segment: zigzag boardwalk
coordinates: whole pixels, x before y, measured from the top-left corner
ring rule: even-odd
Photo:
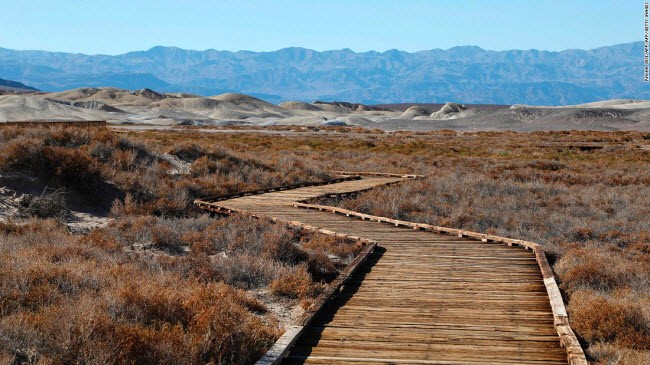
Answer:
[[[267,193],[208,203],[221,208],[246,212],[309,225],[339,233],[377,241],[377,247],[360,269],[354,272],[339,294],[318,312],[303,331],[283,363],[292,364],[567,364],[567,353],[561,346],[554,325],[554,316],[541,272],[533,252],[496,243],[489,244],[477,240],[393,226],[373,221],[291,206],[291,202],[331,193],[344,193],[402,180],[391,177],[365,177],[360,180]]]

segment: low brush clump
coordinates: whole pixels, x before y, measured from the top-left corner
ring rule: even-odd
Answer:
[[[536,241],[543,244],[561,287],[567,296],[571,319],[591,361],[601,363],[650,364],[650,354],[643,336],[650,322],[647,261],[650,254],[650,157],[648,150],[649,133],[634,132],[557,131],[526,133],[504,132],[458,132],[447,130],[426,132],[356,133],[343,134],[330,130],[318,135],[267,135],[252,133],[220,133],[217,137],[200,133],[140,133],[131,137],[171,147],[183,139],[204,147],[216,144],[234,151],[254,154],[266,163],[276,163],[290,151],[306,165],[330,170],[371,171],[426,174],[428,178],[364,193],[351,200],[328,199],[325,203],[368,213]],[[590,327],[579,324],[585,317],[576,315],[583,307],[590,311],[602,296],[617,305],[605,307],[603,311],[619,310],[618,305],[631,308],[634,314],[639,306],[643,316],[623,321],[616,328],[642,334],[624,338],[590,335]],[[596,294],[580,296],[583,291]]]
[[[248,218],[230,218],[215,220],[208,217],[173,219],[148,216],[119,220],[104,228],[94,230],[86,236],[70,235],[63,226],[51,220],[40,220],[21,225],[0,222],[0,359],[17,364],[52,363],[100,363],[253,364],[281,334],[281,323],[263,304],[247,293],[248,289],[267,288],[272,295],[309,299],[316,296],[331,274],[335,274],[358,250],[353,242],[292,229],[282,225]],[[318,257],[330,257],[327,267],[334,271],[324,273]]]
[[[193,129],[128,133],[123,138],[104,131],[0,128],[0,169],[30,171],[51,179],[65,188],[84,190],[83,184],[110,191],[119,198],[112,212],[122,219],[83,240],[83,250],[99,250],[107,259],[98,260],[86,251],[58,253],[52,260],[58,264],[27,272],[40,275],[35,289],[15,278],[17,288],[3,292],[3,298],[23,298],[17,293],[30,293],[18,306],[24,313],[46,313],[40,308],[56,307],[59,293],[92,293],[91,300],[109,299],[96,306],[112,316],[110,324],[141,319],[158,332],[138,332],[138,336],[76,328],[37,331],[12,318],[12,347],[1,343],[0,360],[64,359],[68,364],[73,356],[64,354],[65,349],[77,349],[75,355],[98,349],[89,362],[111,362],[103,359],[125,358],[113,352],[120,348],[131,349],[131,359],[146,359],[142,362],[176,362],[175,353],[191,362],[198,358],[181,349],[175,333],[207,327],[186,326],[187,320],[166,322],[140,307],[125,312],[110,286],[99,285],[112,278],[147,283],[133,278],[153,277],[158,289],[167,295],[158,275],[173,276],[175,285],[221,285],[234,293],[265,291],[269,296],[308,301],[357,252],[355,246],[326,237],[273,228],[261,228],[245,220],[231,221],[231,228],[203,218],[165,219],[148,216],[182,217],[193,197],[327,178],[322,170],[382,171],[426,174],[428,178],[359,194],[357,199],[328,202],[351,210],[531,240],[543,244],[563,291],[573,326],[593,363],[649,364],[648,329],[650,327],[650,155],[647,148],[650,134],[637,132],[513,132],[458,133],[453,131],[381,133],[350,129],[323,129],[320,135],[289,133],[302,127],[276,127],[288,134],[194,132]],[[232,300],[232,308],[243,308],[247,324],[260,320],[263,327],[246,327],[251,356],[278,335],[273,318],[251,299]],[[30,236],[42,251],[68,248],[58,243],[75,236],[44,240],[44,234],[5,224],[4,237]],[[65,278],[89,277],[80,285],[52,278],[69,256],[88,263],[82,274]],[[91,334],[102,338],[88,347],[67,341],[51,333]],[[17,260],[4,254],[8,262],[17,262],[17,269],[43,261],[41,252],[24,252],[30,259]],[[45,146],[67,159],[60,172],[43,153]],[[237,352],[223,352],[223,358],[200,358],[197,362],[233,363]],[[106,270],[127,265],[136,267],[128,278]],[[104,323],[90,310],[78,311],[93,323]],[[77,308],[97,308],[75,301]],[[112,338],[127,338],[127,347]],[[186,314],[169,304],[170,312]],[[67,172],[85,169],[79,176]],[[183,349],[196,348],[183,341]],[[203,343],[198,348],[220,342]]]
[[[439,172],[421,180],[369,192],[349,201],[334,202],[345,208],[370,214],[525,239],[543,243],[561,287],[568,295],[568,309],[574,330],[588,345],[588,353],[596,363],[606,364],[617,359],[626,364],[645,364],[650,358],[650,243],[650,227],[647,219],[650,193],[648,186],[638,185],[625,188],[596,184],[572,186],[555,182],[521,181],[505,178],[493,179],[477,173],[443,173]]]
[[[632,132],[609,133],[589,132],[542,132],[527,134],[504,132],[464,133],[444,132],[404,133],[393,136],[364,136],[347,140],[325,139],[312,146],[313,152],[305,155],[327,166],[337,160],[339,169],[425,173],[426,178],[365,192],[350,200],[326,199],[320,202],[371,214],[536,241],[543,244],[561,287],[568,296],[568,310],[576,333],[586,345],[587,354],[594,363],[647,364],[650,360],[650,310],[650,219],[650,155],[647,151],[648,134]],[[597,142],[602,146],[586,145]]]
[[[113,242],[118,246],[133,252],[149,252],[162,258],[160,264],[179,269],[181,274],[194,276],[210,281],[221,281],[242,289],[254,289],[268,286],[281,275],[300,275],[310,283],[309,289],[317,289],[318,283],[331,281],[345,265],[349,263],[360,250],[360,246],[343,239],[291,228],[257,219],[238,216],[217,220],[202,216],[198,218],[158,218],[151,215],[118,220],[105,228],[96,229],[87,238],[99,242]],[[308,290],[301,290],[303,296],[307,295]]]
[[[18,215],[22,217],[53,218],[63,220],[68,212],[65,189],[57,189],[49,192],[45,191],[39,196],[26,194],[20,197],[18,208]]]
[[[330,177],[322,171],[306,168],[296,161],[268,165],[246,156],[238,156],[227,150],[212,147],[206,148],[187,143],[176,146],[167,151],[158,151],[153,145],[133,141],[103,129],[56,128],[52,127],[33,128],[3,127],[0,131],[0,171],[17,171],[42,178],[50,186],[65,188],[71,193],[81,194],[86,200],[105,206],[113,204],[113,215],[144,215],[187,216],[192,200],[199,197],[287,184],[321,180]]]
[[[0,251],[3,258],[0,262],[0,343],[0,357],[11,363],[112,363],[247,364],[254,362],[280,334],[280,328],[273,317],[267,314],[264,307],[240,290],[216,281],[203,281],[193,276],[162,268],[156,259],[129,254],[106,242],[72,236],[62,227],[51,221],[41,221],[17,227],[4,225],[0,229]]]

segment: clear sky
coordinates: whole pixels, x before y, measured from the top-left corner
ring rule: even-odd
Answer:
[[[269,51],[291,46],[323,50],[348,48],[358,51],[397,49],[411,51],[467,45],[475,45],[491,50],[528,49],[561,50],[571,48],[589,48],[643,40],[643,1],[639,0],[437,0],[366,1],[343,0],[312,1],[284,0],[215,1],[181,0],[0,0],[0,47],[23,50],[31,49],[99,54],[116,54],[163,45],[199,50],[207,49]]]

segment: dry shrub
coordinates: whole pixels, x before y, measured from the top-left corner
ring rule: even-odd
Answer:
[[[637,350],[633,350],[616,345],[617,344],[597,342],[589,347],[587,351],[588,356],[593,360],[593,363],[600,365],[622,364],[633,365],[644,365],[650,363],[650,351]]]
[[[216,260],[216,266],[221,277],[224,282],[239,288],[250,289],[267,286],[278,274],[279,268],[281,267],[278,263],[261,259],[259,257],[244,253],[241,253],[230,256],[217,256]]]
[[[588,343],[613,343],[619,346],[636,350],[650,350],[650,318],[645,317],[643,313],[642,304],[634,302],[633,298],[626,297],[618,298],[608,298],[591,291],[584,290],[573,294],[568,308],[571,315],[572,325]]]
[[[32,195],[22,195],[19,202],[18,212],[19,216],[27,217],[48,218],[55,218],[62,219],[68,212],[66,200],[66,193],[65,189],[56,189],[49,192],[46,189],[40,196]]]
[[[279,225],[273,225],[260,234],[260,241],[261,245],[260,252],[265,258],[276,261],[295,265],[308,259],[308,255],[300,245],[299,240],[298,232],[294,230],[290,230],[283,226]]]
[[[174,146],[169,153],[175,156],[184,161],[189,162],[193,162],[198,159],[202,157],[206,157],[205,152],[201,147],[193,143],[185,142]]]
[[[643,255],[639,257],[630,254],[619,248],[585,247],[577,247],[567,250],[554,266],[556,272],[561,282],[562,289],[570,293],[579,290],[587,289],[602,292],[608,292],[620,289],[629,288],[636,290],[645,290],[648,282],[647,274],[650,270],[650,257]]]
[[[100,171],[92,159],[86,152],[76,149],[70,149],[62,147],[45,147],[42,152],[43,158],[41,161],[35,160],[32,166],[36,173],[42,175],[49,177],[54,183],[60,186],[68,186],[75,189],[89,193],[101,191],[104,182]]]
[[[226,149],[208,148],[191,143],[182,143],[169,149],[170,153],[191,164],[191,173],[184,175],[172,172],[172,166],[153,145],[113,134],[109,131],[97,129],[61,128],[27,128],[7,127],[0,133],[0,169],[18,171],[39,176],[51,185],[85,193],[85,198],[94,204],[101,203],[103,208],[108,208],[113,204],[112,215],[150,214],[179,217],[192,215],[192,200],[199,197],[327,178],[327,174],[311,169],[303,169],[300,164],[284,164],[274,166],[260,161],[245,154],[236,154]]]
[[[92,157],[103,163],[107,163],[111,161],[115,152],[112,145],[102,142],[95,142],[89,147],[89,152]]]
[[[561,163],[557,161],[551,161],[545,160],[547,161],[533,161],[527,165],[530,167],[541,170],[554,171],[558,171],[563,169],[567,167],[566,165]]]
[[[183,248],[186,247],[186,243],[181,238],[177,231],[165,226],[153,226],[151,230],[152,241],[153,247],[163,250],[170,253],[180,254],[184,251]]]
[[[2,150],[2,154],[0,154],[0,168],[4,169],[19,168],[28,168],[37,156],[42,153],[44,147],[43,142],[36,139],[31,139],[21,136],[3,143]]]
[[[171,262],[161,263],[156,258],[130,254],[114,248],[114,243],[107,239],[104,232],[97,231],[83,238],[67,234],[64,228],[51,221],[36,221],[22,226],[4,224],[0,234],[0,346],[1,358],[13,363],[108,363],[251,364],[280,336],[278,321],[267,313],[263,305],[243,292],[225,284],[195,277],[191,272],[184,275]],[[133,225],[146,225],[146,219]]]
[[[13,170],[37,176],[44,180],[48,185],[55,187],[61,187],[84,193],[89,200],[95,202],[98,193],[105,193],[110,190],[103,177],[99,167],[83,148],[78,147],[88,142],[90,132],[83,133],[54,128],[54,129],[37,128],[33,130],[16,130],[16,135],[0,147],[0,168],[7,170]]]
[[[236,216],[218,220],[210,219],[205,216],[197,218],[158,218],[149,216],[125,219],[120,219],[106,228],[97,230],[93,234],[102,242],[113,242],[131,249],[142,250],[157,249],[169,254],[180,256],[176,259],[165,258],[165,265],[172,264],[185,274],[192,273],[204,278],[216,278],[239,288],[250,289],[267,286],[283,272],[284,268],[304,265],[315,282],[330,282],[338,273],[359,251],[360,247],[351,241],[319,234],[309,233],[268,221]],[[196,270],[190,267],[196,264]]]
[[[113,152],[111,156],[112,158],[112,166],[122,171],[132,171],[136,170],[137,166],[136,162],[137,160],[137,152],[132,150],[120,150],[118,149]]]
[[[97,228],[92,230],[87,234],[79,238],[82,245],[91,245],[107,251],[119,251],[122,247],[115,237],[105,234],[101,228]]]
[[[350,244],[349,240],[339,237],[322,234],[316,234],[318,235],[304,233],[303,237],[301,239],[301,247],[316,252],[323,252],[328,255],[334,256],[341,262],[345,264],[349,263],[361,250],[363,246],[356,244]]]
[[[325,252],[321,251],[316,251],[310,255],[309,259],[307,263],[308,271],[313,278],[317,281],[324,281],[328,282],[334,279],[338,275],[339,269],[342,265],[337,265]]]
[[[291,268],[284,269],[280,274],[269,286],[271,293],[278,295],[294,298],[304,298],[309,292],[312,281],[310,275],[305,266],[302,265]]]
[[[157,264],[163,270],[176,272],[185,278],[193,278],[205,283],[219,281],[223,281],[220,271],[209,256],[199,253],[198,254],[190,252],[189,254],[181,256],[162,255],[158,257]]]
[[[142,210],[131,194],[126,194],[126,195],[123,201],[119,199],[115,199],[112,204],[110,211],[110,215],[114,217],[125,216],[132,216],[137,214],[141,212]]]
[[[13,354],[6,352],[6,350],[2,349],[0,349],[0,363],[5,364],[11,364],[13,361],[15,357]]]
[[[204,176],[217,173],[219,170],[219,165],[216,161],[212,161],[206,156],[202,156],[192,161],[191,166],[191,170],[194,176]]]

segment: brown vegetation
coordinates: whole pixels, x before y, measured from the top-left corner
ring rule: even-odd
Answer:
[[[188,215],[186,209],[194,197],[325,178],[327,170],[359,170],[427,174],[427,178],[364,193],[351,200],[326,202],[358,211],[536,241],[544,245],[567,300],[572,324],[594,363],[644,364],[649,362],[650,304],[650,173],[649,134],[633,132],[540,132],[528,134],[506,132],[458,133],[452,131],[387,133],[340,127],[296,133],[285,127],[286,134],[242,133],[199,133],[192,129],[130,133],[121,137],[106,131],[0,129],[0,169],[27,172],[50,180],[51,185],[78,192],[99,191],[119,200],[112,209],[117,221],[84,237],[71,236],[54,223],[1,226],[0,325],[0,360],[70,362],[103,362],[250,363],[279,335],[278,322],[249,293],[256,290],[291,301],[310,300],[357,251],[354,245],[326,236],[299,232],[280,225],[241,218],[218,220]],[[166,152],[184,165],[162,158]],[[190,173],[178,170],[185,165]]]
[[[528,141],[520,135],[507,136],[522,144],[509,148],[503,145],[512,143],[498,135],[489,138],[495,147],[487,148],[482,140],[475,148],[459,137],[456,144],[448,143],[454,157],[436,153],[416,155],[415,160],[431,158],[431,165],[418,170],[428,175],[425,179],[370,191],[351,200],[326,202],[365,213],[525,239],[543,243],[569,301],[568,307],[575,330],[588,347],[588,352],[595,363],[647,363],[650,359],[650,222],[650,157],[647,151],[628,146],[607,146],[597,149],[552,148],[535,146],[535,135]],[[637,143],[645,143],[637,136],[594,134],[589,139],[610,138],[636,138]],[[568,134],[566,140],[575,136]]]
[[[20,197],[18,209],[18,215],[23,217],[54,218],[63,219],[68,211],[66,200],[66,193],[64,188],[49,191],[46,189],[40,196],[27,194]]]
[[[265,221],[237,217],[215,220],[207,217],[170,219],[143,216],[119,220],[105,228],[95,230],[86,236],[75,236],[53,221],[36,221],[23,225],[2,223],[0,230],[0,355],[17,363],[110,363],[249,364],[259,358],[281,333],[281,326],[273,314],[262,304],[243,290],[267,286],[273,294],[295,298],[311,298],[318,294],[322,285],[318,261],[321,253],[338,254],[329,264],[335,271],[355,253],[355,249],[341,250],[341,245],[356,247],[352,243],[301,231]]]
[[[103,129],[85,129],[54,127],[33,128],[5,127],[0,130],[0,171],[17,171],[40,177],[52,186],[68,188],[72,192],[82,194],[99,204],[114,204],[113,215],[148,214],[172,216],[185,216],[195,197],[323,179],[329,176],[321,171],[307,168],[298,161],[288,157],[278,161],[276,165],[265,164],[242,153],[238,154],[213,146],[205,147],[184,143],[160,149],[151,144],[135,142]],[[178,168],[171,163],[165,152],[181,160],[180,164],[187,165],[189,173],[179,173]]]
[[[334,170],[359,170],[427,174],[427,178],[367,192],[351,200],[325,202],[368,213],[531,240],[544,245],[567,300],[572,323],[594,363],[647,364],[650,360],[649,340],[650,326],[650,212],[650,134],[634,132],[538,132],[529,134],[505,132],[458,133],[453,131],[380,133],[362,134],[342,129],[318,136],[297,134],[271,137],[256,133],[207,135],[195,133],[181,134],[150,132],[138,137],[164,144],[173,144],[177,138],[190,138],[197,144],[216,143],[236,151],[256,151],[272,161],[289,149],[311,166]]]
[[[112,204],[112,213],[116,220],[106,227],[94,229],[84,236],[69,234],[66,227],[54,221],[38,220],[0,224],[0,361],[18,364],[114,363],[251,364],[281,335],[282,327],[276,313],[278,305],[288,310],[312,299],[359,250],[355,243],[256,219],[236,217],[215,220],[191,209],[192,198],[326,178],[327,174],[305,166],[291,155],[264,163],[246,153],[236,153],[225,149],[186,143],[170,146],[134,141],[102,129],[50,128],[29,129],[9,127],[0,129],[0,170],[37,177],[56,190],[39,196],[25,196],[19,209],[21,216],[47,217],[65,215],[67,194],[94,204]],[[262,303],[275,303],[271,310]]]

